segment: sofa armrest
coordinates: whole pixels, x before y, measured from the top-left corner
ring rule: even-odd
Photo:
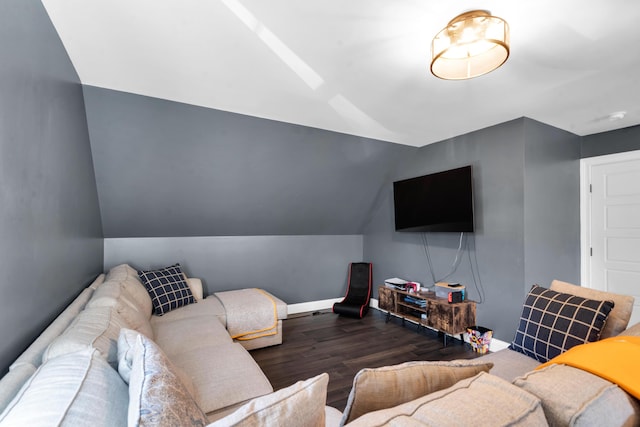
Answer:
[[[197,278],[187,278],[186,280],[193,295],[196,300],[199,301],[203,299],[203,288],[201,279]]]

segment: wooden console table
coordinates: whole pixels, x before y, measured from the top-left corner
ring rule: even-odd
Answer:
[[[378,288],[378,305],[380,309],[387,311],[387,322],[391,315],[416,322],[418,325],[432,328],[443,333],[445,346],[447,334],[454,335],[465,333],[468,326],[476,325],[476,302],[467,300],[457,303],[449,303],[446,299],[436,298],[434,292],[424,292],[412,293],[383,286]],[[406,296],[425,301],[424,306],[405,301]]]

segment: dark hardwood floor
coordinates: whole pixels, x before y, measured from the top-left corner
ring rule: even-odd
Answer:
[[[446,347],[436,331],[423,328],[418,329],[414,323],[406,322],[403,327],[402,320],[392,316],[389,322],[385,322],[386,314],[373,308],[364,319],[347,318],[325,311],[310,315],[291,317],[283,322],[283,344],[250,352],[276,390],[289,386],[297,381],[306,379],[324,372],[328,373],[330,377],[328,388],[327,404],[343,411],[355,375],[361,368],[387,366],[415,360],[446,360],[474,358],[480,356],[471,350],[471,346],[459,340],[448,338]]]

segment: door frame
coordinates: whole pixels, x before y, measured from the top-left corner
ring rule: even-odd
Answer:
[[[580,159],[580,244],[581,286],[589,288],[593,288],[590,275],[591,257],[590,253],[591,243],[591,194],[590,190],[591,178],[591,170],[595,166],[611,163],[616,163],[636,160],[640,160],[640,150],[634,150],[625,152],[598,156]]]

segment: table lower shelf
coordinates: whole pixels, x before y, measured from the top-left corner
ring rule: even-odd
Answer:
[[[402,320],[403,326],[407,320],[408,321],[417,325],[418,329],[423,328],[429,329],[437,332],[440,337],[440,334],[443,338],[443,345],[447,347],[447,337],[450,336],[455,339],[455,335],[459,335],[460,340],[464,345],[464,338],[463,333],[457,334],[450,334],[430,326],[426,323],[426,319],[420,318],[414,316],[408,315],[402,315],[388,311],[386,311],[386,317],[385,321],[388,322],[391,320],[391,316],[397,317]]]

